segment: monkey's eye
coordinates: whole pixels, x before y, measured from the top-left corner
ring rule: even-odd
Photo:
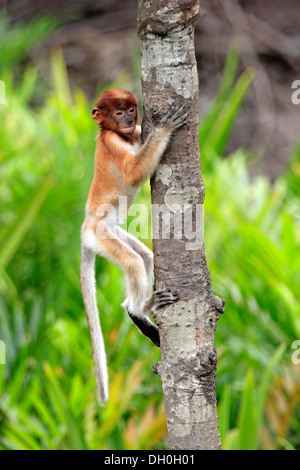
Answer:
[[[120,117],[122,117],[124,114],[124,112],[120,110],[119,110],[115,112],[115,116]]]
[[[135,111],[134,107],[133,109],[132,107],[131,110],[130,108],[128,112],[130,113],[134,113]]]

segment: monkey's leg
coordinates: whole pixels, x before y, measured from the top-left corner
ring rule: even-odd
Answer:
[[[158,328],[149,320],[148,315],[158,309],[162,308],[167,305],[171,304],[179,300],[179,295],[175,292],[171,292],[171,290],[164,290],[162,291],[155,291],[152,295],[145,303],[142,310],[143,314],[142,316],[133,316],[130,312],[126,306],[127,310],[130,317],[139,328],[145,336],[149,337],[154,344],[158,347],[160,347],[160,341]]]
[[[120,238],[132,249],[141,256],[144,262],[146,272],[147,276],[148,288],[147,297],[153,293],[153,252],[143,243],[134,236],[129,233],[123,229],[117,226],[116,230]]]
[[[127,232],[121,233],[122,230],[115,226],[110,228],[106,223],[105,227],[106,237],[102,239],[97,238],[98,248],[98,254],[105,256],[124,270],[126,276],[127,292],[127,297],[123,304],[129,316],[139,329],[146,336],[155,344],[159,347],[159,336],[157,327],[150,321],[147,315],[142,309],[149,295],[150,286],[152,292],[152,252],[145,247],[133,237],[129,244],[129,237],[126,237]],[[151,267],[151,285],[150,282],[150,265]],[[138,251],[132,248],[133,244]]]
[[[148,279],[148,284],[149,288],[148,293],[151,297],[143,304],[142,315],[135,316],[127,309],[128,314],[134,322],[144,334],[150,338],[155,345],[159,347],[160,345],[159,335],[157,327],[148,319],[148,315],[156,310],[180,300],[177,292],[173,292],[169,289],[155,292],[152,295],[153,287],[153,253],[142,243],[135,237],[119,227],[118,228],[118,233],[125,242],[143,258]],[[152,329],[154,325],[156,329]]]

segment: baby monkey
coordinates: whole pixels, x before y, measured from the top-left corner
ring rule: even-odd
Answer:
[[[153,254],[143,243],[119,226],[125,222],[128,210],[139,188],[154,172],[165,150],[173,132],[186,124],[187,114],[182,106],[178,107],[173,104],[165,116],[154,122],[152,131],[141,146],[140,139],[141,130],[137,123],[138,110],[136,97],[129,92],[121,89],[108,89],[100,95],[92,112],[93,118],[100,128],[96,146],[94,174],[86,205],[84,221],[81,232],[81,260],[80,273],[81,287],[91,339],[98,400],[103,405],[108,399],[108,379],[105,350],[97,306],[95,282],[95,254],[101,255],[119,266],[125,273],[126,278],[127,296],[123,305],[131,319],[145,336],[149,338],[156,346],[160,345],[159,333],[155,324],[149,320],[148,315],[154,311],[179,300],[178,294],[169,289],[153,292]],[[125,199],[125,206],[119,203]]]

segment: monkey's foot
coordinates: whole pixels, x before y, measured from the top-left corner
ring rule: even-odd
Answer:
[[[133,314],[128,306],[126,301],[122,304],[125,308],[128,314],[131,319],[144,335],[146,336],[158,347],[160,346],[160,342],[159,333],[158,329],[156,325],[150,321],[147,315],[156,311],[179,300],[179,294],[171,289],[167,289],[154,292],[148,301],[144,305],[142,314]]]
[[[148,310],[149,311],[153,312],[173,303],[178,301],[179,299],[179,295],[176,291],[172,291],[169,287],[168,289],[166,289],[154,292],[152,296],[146,303],[144,307],[144,311]]]

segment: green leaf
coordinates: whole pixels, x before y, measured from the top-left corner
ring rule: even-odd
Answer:
[[[256,403],[257,412],[259,419],[259,425],[262,420],[266,400],[271,380],[273,375],[276,368],[280,362],[286,349],[286,344],[281,344],[277,349],[271,359],[265,371],[258,387]]]
[[[213,150],[216,154],[221,155],[225,150],[232,130],[237,118],[239,111],[253,78],[253,71],[250,69],[246,69],[238,80],[227,100],[218,114],[210,131],[202,147],[202,152],[205,154]]]
[[[254,377],[252,369],[248,374],[246,379],[245,388],[242,397],[242,401],[240,413],[239,418],[239,428],[240,432],[239,449],[242,450],[257,450],[258,446],[259,436],[259,430],[258,423],[259,425],[257,410],[255,396],[255,384]]]
[[[30,196],[17,220],[12,227],[6,230],[5,234],[1,235],[2,243],[0,251],[0,270],[6,268],[19,248],[24,238],[34,222],[42,205],[46,198],[53,184],[51,180],[47,179],[40,187],[35,194]]]
[[[222,445],[225,441],[225,439],[230,428],[230,419],[231,397],[231,387],[228,383],[223,389],[221,402],[219,408],[218,407],[219,427]]]

